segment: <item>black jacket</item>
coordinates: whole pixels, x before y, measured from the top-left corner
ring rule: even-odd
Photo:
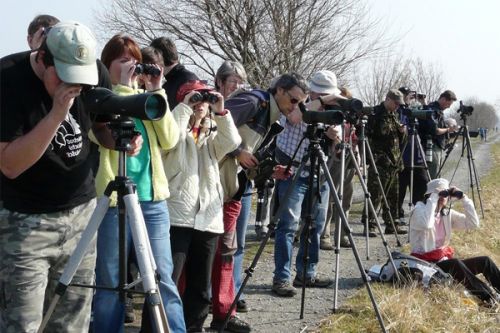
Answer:
[[[188,70],[181,64],[178,64],[170,70],[165,76],[166,81],[163,87],[167,95],[170,110],[173,110],[178,103],[176,97],[177,92],[181,85],[191,80],[198,80],[198,78],[195,74]]]

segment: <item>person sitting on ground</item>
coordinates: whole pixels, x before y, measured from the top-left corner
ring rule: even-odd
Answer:
[[[479,279],[476,275],[481,273],[498,293],[500,289],[500,271],[493,261],[488,256],[482,256],[463,259],[453,258],[454,251],[450,244],[452,229],[463,230],[479,228],[479,220],[472,200],[456,187],[450,187],[447,179],[439,178],[427,182],[427,189],[424,200],[417,203],[410,217],[410,240],[412,255],[421,259],[436,263],[442,269],[453,277],[455,281],[461,283],[474,295],[491,305],[499,299],[499,295],[494,295],[486,283]],[[462,201],[465,214],[445,207],[450,199]]]

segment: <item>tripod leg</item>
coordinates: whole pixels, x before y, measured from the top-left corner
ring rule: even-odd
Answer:
[[[145,226],[145,223],[136,193],[124,195],[123,199],[126,209],[130,228],[134,244],[138,264],[141,275],[143,287],[146,294],[146,302],[150,309],[154,328],[157,333],[169,332],[168,320],[163,306],[158,284],[155,278],[157,273],[155,271],[156,265],[153,258],[148,236]]]
[[[60,278],[56,289],[56,293],[45,314],[41,324],[38,330],[38,333],[42,333],[46,326],[59,300],[64,294],[85,255],[89,245],[94,238],[108,208],[110,200],[108,196],[103,196],[98,200],[97,205],[90,219],[88,226],[82,234],[81,238],[69,260]]]
[[[335,203],[339,208],[339,213],[342,225],[345,229],[352,246],[352,250],[362,277],[364,283],[366,287],[382,331],[382,332],[386,332],[385,325],[379,309],[374,297],[371,287],[369,283],[369,278],[366,273],[361,262],[359,255],[350,230],[348,227],[348,224],[346,216],[341,205],[340,206],[340,201],[332,179],[325,161],[321,153],[318,158],[318,161],[324,172],[327,178],[328,183],[332,192]],[[359,177],[361,176],[359,168],[356,161],[356,169]],[[350,156],[354,158],[352,151]],[[373,205],[370,206],[373,208]]]
[[[301,163],[298,169],[296,170],[291,183],[287,189],[285,194],[275,214],[270,220],[268,226],[268,230],[263,238],[249,267],[245,271],[245,276],[237,293],[226,315],[224,322],[222,326],[221,331],[225,328],[230,319],[232,311],[236,308],[237,303],[243,293],[246,286],[251,276],[252,277],[258,262],[269,240],[271,235],[274,231],[277,223],[279,223],[279,219],[283,212],[286,206],[283,203],[287,202],[293,190],[304,167],[304,163]]]
[[[470,140],[470,135],[466,126],[464,132],[464,137],[466,141],[468,158],[469,169],[471,188],[472,193],[474,193],[474,179],[475,183],[481,210],[482,216],[484,219],[484,213],[481,195],[480,183],[477,175],[477,171],[475,163],[475,159],[473,153],[472,146]]]

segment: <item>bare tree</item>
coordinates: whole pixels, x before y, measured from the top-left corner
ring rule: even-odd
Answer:
[[[432,101],[436,99],[443,90],[443,72],[437,65],[424,63],[419,57],[414,59],[402,57],[401,52],[391,51],[362,65],[361,69],[355,72],[354,79],[354,83],[360,99],[370,105],[375,105],[383,101],[388,90],[392,88],[398,88],[404,86],[416,91],[427,95],[427,101]]]
[[[388,45],[387,40],[383,38],[383,31],[379,31],[379,21],[368,18],[368,7],[360,0],[156,0],[109,0],[103,11],[97,15],[100,33],[107,41],[112,33],[127,32],[145,45],[158,36],[168,36],[176,40],[181,54],[193,65],[198,67],[205,76],[213,77],[217,65],[224,59],[239,61],[243,64],[249,75],[249,83],[256,86],[264,85],[277,74],[293,70],[301,73],[306,76],[319,69],[329,69],[335,71],[339,77],[346,75],[361,60],[376,54]]]

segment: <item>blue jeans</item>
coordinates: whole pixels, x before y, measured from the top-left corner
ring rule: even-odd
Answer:
[[[274,282],[289,282],[291,278],[291,266],[294,236],[299,224],[301,217],[302,209],[306,207],[306,201],[308,190],[308,177],[299,177],[291,194],[286,202],[283,201],[288,188],[292,182],[292,178],[282,181],[278,181],[276,187],[279,203],[281,205],[286,205],[279,218],[279,221],[275,233],[274,259],[275,261]],[[319,262],[319,249],[320,237],[325,224],[329,195],[329,189],[325,181],[321,186],[320,191],[321,201],[316,199],[312,209],[313,223],[310,233],[310,243],[308,251],[309,258],[306,271],[306,276],[311,277],[315,276],[317,263]],[[305,228],[301,233],[299,249],[296,260],[297,275],[302,275],[303,268],[303,258],[306,241],[304,235],[306,231]]]
[[[237,250],[234,255],[233,259],[234,265],[233,275],[234,281],[235,295],[236,295],[241,286],[242,282],[243,262],[244,257],[245,239],[247,227],[251,209],[252,193],[252,186],[250,182],[249,182],[246,189],[244,194],[241,200],[241,205],[242,203],[240,214],[237,220],[236,228],[237,246]],[[244,299],[243,293],[240,297],[240,299]]]
[[[185,328],[182,303],[177,288],[172,279],[173,266],[170,242],[170,222],[166,201],[140,202],[153,254],[160,277],[160,291],[171,332],[186,332]],[[107,212],[99,228],[97,242],[96,284],[100,286],[115,287],[119,284],[118,211],[116,207],[110,207]],[[94,299],[93,310],[94,314],[93,327],[95,332],[123,332],[124,310],[124,304],[119,301],[119,293],[112,291],[97,289]],[[132,239],[130,229],[127,223],[127,254],[131,250]]]

